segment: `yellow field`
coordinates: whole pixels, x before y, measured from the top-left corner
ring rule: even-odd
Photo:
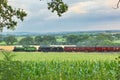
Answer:
[[[14,49],[14,46],[0,46],[0,49],[11,51]]]

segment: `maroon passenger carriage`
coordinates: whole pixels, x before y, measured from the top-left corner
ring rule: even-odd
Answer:
[[[70,47],[64,47],[64,51],[67,52],[120,52],[120,47],[72,47],[68,46]]]
[[[120,47],[96,47],[95,51],[96,50],[98,52],[119,52],[120,51]]]
[[[67,52],[87,52],[87,51],[91,52],[95,51],[95,48],[93,47],[64,47],[64,51]]]

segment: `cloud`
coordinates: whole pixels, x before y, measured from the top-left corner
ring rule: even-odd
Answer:
[[[86,6],[83,2],[79,2],[79,3],[72,5],[69,9],[69,13],[71,13],[82,14],[83,12],[83,14],[88,12],[83,8]]]
[[[33,1],[27,0],[9,0],[11,5],[15,7],[25,9],[23,10],[27,11],[28,15],[25,19],[24,22],[20,22],[17,27],[15,31],[30,32],[50,32],[67,31],[71,31],[92,30],[96,30],[113,29],[120,29],[120,17],[120,11],[119,11],[120,9],[113,9],[114,5],[115,7],[116,5],[117,0],[68,0],[64,0],[68,5],[69,6],[69,10],[65,13],[64,13],[62,17],[58,17],[56,13],[51,13],[47,8],[47,2],[45,1],[40,2],[39,0],[31,0]],[[7,31],[9,30],[4,30]]]
[[[75,2],[73,2],[73,0],[72,0],[69,2],[68,3],[72,2],[71,3],[70,5],[69,3],[69,10],[64,14],[63,15],[62,19],[68,18],[72,17],[76,15],[81,15],[85,14],[88,15],[92,13],[93,15],[97,15],[98,13],[98,18],[100,14],[105,15],[103,14],[108,14],[109,15],[110,14],[111,16],[111,12],[113,14],[120,13],[119,10],[117,10],[113,9],[113,3],[112,5],[113,1],[115,3],[118,1],[108,0],[103,0],[105,1],[101,0],[79,0],[81,1],[75,0]],[[50,20],[59,19],[58,17],[53,14],[54,15],[50,15],[50,16],[46,18],[46,20]]]
[[[89,26],[90,27],[86,30],[120,30],[120,26],[119,22],[114,22],[107,24],[103,24],[99,25]]]
[[[74,4],[71,0],[71,4],[70,4],[67,12],[63,14],[64,15],[60,18],[54,14],[52,14],[44,20],[52,20],[59,19],[63,19],[71,17],[71,15],[79,14],[83,14],[87,13],[87,10],[85,10],[85,6],[86,7],[88,6],[85,4],[89,2],[84,2],[78,1],[76,2],[75,0]],[[69,3],[69,2],[68,1],[68,3]]]
[[[105,3],[105,5],[111,7],[109,6],[116,7],[118,0],[106,0]]]

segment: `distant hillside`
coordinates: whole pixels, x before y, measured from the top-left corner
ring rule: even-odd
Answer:
[[[120,33],[120,30],[104,30],[100,31],[78,31],[64,32],[51,32],[45,33],[31,32],[1,32],[0,34],[3,35],[9,35],[22,36],[31,36],[44,35],[58,35],[71,34],[81,34],[85,33],[88,34],[92,34],[105,33]]]

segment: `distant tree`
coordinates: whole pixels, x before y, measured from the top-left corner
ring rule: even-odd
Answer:
[[[55,36],[56,40],[56,45],[65,45],[66,44],[66,40],[65,35],[57,35],[59,36]]]
[[[79,42],[76,44],[79,46],[93,46],[91,47],[100,46],[111,46],[112,44],[112,40],[113,42],[114,38],[111,34],[105,33],[101,33],[97,35],[84,35],[83,37],[83,34],[80,38],[79,36]]]
[[[43,41],[43,36],[36,36],[34,42],[35,40],[35,44],[40,45],[44,40]]]
[[[105,33],[101,33],[96,36],[97,39],[102,41],[103,40],[108,40],[112,41],[113,39],[112,35],[110,34]]]
[[[56,44],[56,40],[55,36],[47,35],[43,35],[45,36],[36,36],[35,39],[35,44],[36,44],[49,45]]]
[[[112,35],[114,36],[116,40],[119,40],[120,38],[120,34],[118,33]]]
[[[98,42],[94,36],[88,36],[90,37],[86,39],[83,43],[84,46],[90,46],[91,47],[96,46],[96,42],[97,44]]]
[[[41,43],[51,45],[53,44],[56,44],[56,40],[55,36],[48,35],[44,35],[46,36],[43,36],[43,42]]]
[[[8,36],[4,38],[4,42],[8,45],[13,45],[14,42],[17,42],[17,40],[15,36]]]
[[[91,37],[87,34],[82,34],[84,35],[80,35],[78,36],[78,40],[77,45],[80,46],[86,46],[89,40],[89,37]]]
[[[108,44],[112,43],[113,39],[113,38],[111,34],[101,33],[97,35],[92,38],[89,38],[89,44],[90,42],[92,46],[111,46],[109,45]]]
[[[98,46],[113,46],[113,42],[109,40],[105,40]]]
[[[27,46],[35,44],[34,43],[34,41],[32,37],[28,36],[29,37],[22,38],[19,42],[20,45]]]
[[[91,37],[87,34],[82,34],[84,35],[79,35],[79,41],[85,41],[89,39],[87,38]]]
[[[0,42],[2,42],[4,38],[3,35],[0,35]]]
[[[78,41],[78,36],[73,34],[69,35],[66,37],[66,39],[67,43],[70,44],[76,44]]]

